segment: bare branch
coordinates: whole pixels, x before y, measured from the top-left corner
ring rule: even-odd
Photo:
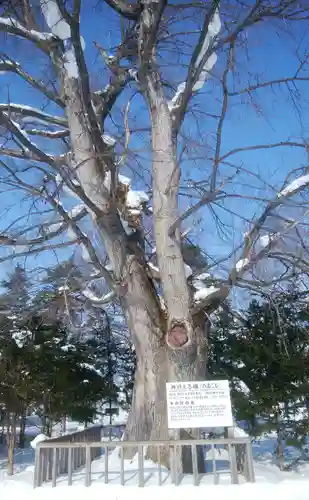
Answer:
[[[69,226],[68,223],[64,223],[63,221],[57,222],[48,223],[48,225],[51,228],[55,226],[58,228],[53,231],[44,231],[44,235],[40,237],[36,238],[28,239],[24,236],[25,232],[23,230],[23,236],[9,236],[4,234],[0,234],[0,244],[8,246],[30,246],[28,247],[39,245],[55,238],[66,232]],[[76,216],[72,217],[72,223],[76,223],[86,216],[88,212],[86,208],[83,208]],[[30,232],[32,228],[28,228],[26,232]],[[44,224],[45,227],[47,224]]]
[[[216,185],[217,173],[220,161],[220,156],[222,140],[222,136],[223,128],[228,106],[228,91],[227,82],[228,76],[231,66],[234,47],[234,43],[231,43],[229,51],[228,56],[226,67],[223,74],[222,84],[223,96],[222,108],[220,118],[218,122],[216,142],[216,146],[215,157],[213,166],[213,170],[210,183],[210,190],[213,191]]]
[[[250,93],[256,90],[264,88],[282,84],[282,83],[286,84],[290,82],[295,82],[299,81],[303,82],[305,81],[309,81],[309,77],[293,76],[291,77],[287,77],[279,79],[272,80],[265,82],[260,83],[253,85],[247,87],[233,92],[228,92],[228,95],[232,97],[233,96],[242,95],[240,94]]]
[[[85,249],[89,254],[91,261],[95,267],[99,270],[102,275],[106,280],[108,284],[111,284],[111,278],[109,273],[103,265],[98,257],[94,247],[88,237],[84,234],[76,223],[65,210],[57,199],[54,198],[45,191],[46,198],[59,214],[66,223],[67,225],[71,227],[75,234],[80,244],[84,245]]]
[[[35,79],[27,72],[22,68],[20,64],[10,58],[5,54],[0,57],[0,70],[6,71],[10,71],[15,73],[18,75],[31,86],[39,91],[49,99],[54,102],[62,108],[65,106],[61,98],[53,91],[49,89],[41,82]]]
[[[296,147],[303,148],[307,150],[309,145],[305,143],[306,142],[301,143],[293,141],[281,141],[281,142],[270,144],[263,144],[259,145],[247,146],[239,148],[236,148],[228,152],[220,157],[220,162],[222,162],[231,156],[241,152],[258,150],[265,149],[269,149],[281,147]]]
[[[221,23],[218,8],[219,4],[219,0],[213,0],[211,5],[205,16],[202,30],[198,42],[192,55],[188,70],[186,81],[179,85],[175,96],[171,102],[170,108],[173,115],[173,123],[174,129],[178,132],[185,115],[186,110],[193,93],[201,89],[209,75],[209,73],[216,63],[217,57],[214,51],[218,35],[221,28]]]

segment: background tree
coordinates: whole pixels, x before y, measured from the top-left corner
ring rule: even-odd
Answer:
[[[211,353],[209,359],[209,369],[213,376],[230,378],[232,385],[232,398],[236,419],[247,422],[250,435],[259,436],[265,432],[273,431],[277,432],[277,444],[276,453],[280,468],[284,469],[284,448],[290,445],[302,449],[306,444],[309,427],[308,402],[309,378],[309,364],[308,343],[309,339],[308,324],[309,312],[306,292],[294,287],[288,290],[273,293],[272,300],[265,300],[261,302],[254,300],[250,303],[247,310],[242,312],[243,317],[242,322],[223,312],[211,335]]]
[[[206,375],[208,316],[236,286],[256,289],[270,285],[263,261],[274,262],[272,280],[287,280],[301,272],[307,272],[306,219],[307,209],[306,190],[309,178],[304,167],[308,145],[296,126],[285,132],[272,134],[273,142],[264,142],[261,134],[253,138],[253,145],[230,140],[229,118],[235,135],[234,108],[250,101],[258,113],[262,112],[254,93],[284,83],[287,89],[282,102],[292,104],[301,117],[301,110],[289,85],[296,85],[304,100],[308,54],[306,42],[297,44],[294,39],[302,36],[309,9],[305,2],[256,0],[246,2],[220,1],[186,3],[163,0],[144,0],[126,3],[119,0],[100,1],[104,16],[124,28],[114,32],[112,41],[98,40],[95,45],[104,65],[104,76],[99,83],[90,75],[89,40],[82,30],[81,16],[86,19],[90,12],[89,3],[42,0],[26,3],[27,13],[18,2],[10,9],[3,7],[0,28],[6,36],[5,52],[1,57],[0,69],[14,75],[37,92],[35,103],[14,103],[6,97],[0,108],[0,125],[3,131],[2,156],[3,186],[33,197],[25,201],[23,218],[16,218],[3,228],[1,243],[15,251],[2,259],[35,255],[42,251],[53,251],[67,245],[77,245],[76,251],[88,264],[84,294],[97,305],[114,299],[123,310],[136,351],[137,365],[131,412],[127,427],[127,437],[131,439],[160,439],[168,437],[165,390],[166,380],[204,379]],[[288,24],[293,34],[294,64],[292,72],[284,66],[284,75],[276,73],[262,82],[256,73],[256,53],[250,43],[264,28],[266,36],[261,36],[263,43]],[[212,276],[199,275],[186,266],[181,244],[183,225],[199,208],[205,216],[205,248]],[[262,179],[246,157],[249,151],[270,152],[281,148],[291,152],[291,168],[271,185]],[[243,224],[231,226],[235,212],[235,198],[254,201],[248,217],[243,204],[236,212]],[[227,251],[210,243],[216,234],[229,235]],[[35,52],[35,68],[28,62],[26,50],[31,46]],[[133,180],[123,176],[120,169],[136,172]],[[202,92],[206,81],[212,97],[206,99]],[[95,283],[101,279],[102,295],[95,294]],[[248,50],[253,53],[252,67],[246,57]],[[15,59],[17,38],[20,62]],[[156,252],[157,267],[149,257]],[[81,203],[74,206],[72,197],[78,197]],[[156,450],[149,449],[149,455],[156,459]],[[243,238],[244,223],[250,226]]]

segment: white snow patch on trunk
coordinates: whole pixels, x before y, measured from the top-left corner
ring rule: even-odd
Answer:
[[[40,4],[43,15],[48,26],[53,34],[62,40],[68,40],[71,36],[71,30],[69,25],[63,18],[60,11],[56,0],[40,0]]]
[[[136,209],[140,209],[142,204],[148,202],[149,200],[149,196],[143,191],[138,191],[130,190],[127,195],[126,202],[126,204],[128,208]]]
[[[79,72],[75,54],[75,51],[73,46],[72,46],[66,50],[64,54],[64,67],[69,78],[76,79],[80,78],[79,77]]]
[[[192,277],[193,272],[190,266],[186,264],[184,264],[185,272],[186,279],[187,277],[188,279],[191,275]]]
[[[131,179],[121,174],[119,174],[118,179],[120,183],[128,186],[131,186]]]
[[[237,262],[235,268],[236,266],[236,271],[238,271],[238,272],[242,270],[245,266],[249,264],[249,259],[245,258],[246,259],[241,259]]]
[[[205,287],[198,290],[194,293],[194,300],[198,302],[205,299],[214,294],[215,294],[220,291],[220,289],[215,287],[216,286],[211,285],[210,287]]]

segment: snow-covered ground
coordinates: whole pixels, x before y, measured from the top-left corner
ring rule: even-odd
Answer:
[[[253,444],[253,449],[255,464],[256,483],[250,484],[231,485],[228,470],[228,458],[226,450],[216,450],[216,462],[218,473],[218,485],[213,485],[213,474],[207,475],[200,480],[198,488],[192,485],[192,475],[182,478],[180,487],[172,485],[169,472],[162,467],[162,486],[158,486],[158,467],[145,459],[144,468],[145,488],[138,487],[137,460],[125,461],[125,487],[120,485],[120,471],[118,454],[115,449],[109,456],[109,484],[104,484],[104,459],[97,459],[92,466],[92,486],[86,489],[84,485],[85,475],[83,470],[74,474],[72,486],[66,486],[66,477],[58,478],[56,490],[47,484],[40,488],[33,490],[34,451],[31,447],[16,453],[16,460],[15,475],[11,478],[7,477],[4,469],[0,470],[0,498],[6,500],[22,497],[23,500],[76,500],[83,499],[87,494],[87,500],[97,500],[98,496],[105,496],[110,500],[126,500],[144,498],[147,493],[147,500],[155,500],[158,495],[164,496],[164,500],[182,500],[184,496],[193,495],[198,500],[210,495],[215,495],[216,500],[222,499],[237,500],[271,500],[309,500],[309,464],[300,463],[289,472],[280,472],[275,463],[273,453],[275,442],[275,436],[270,434]],[[207,464],[207,470],[211,473],[212,463],[212,453]],[[288,455],[292,461],[297,455],[290,450]]]

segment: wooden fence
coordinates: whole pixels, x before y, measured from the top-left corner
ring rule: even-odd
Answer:
[[[129,447],[138,448],[138,486],[145,487],[145,477],[144,458],[146,447],[151,446],[157,448],[158,467],[157,471],[158,485],[162,486],[162,467],[160,463],[160,452],[162,447],[170,447],[171,476],[173,484],[180,485],[181,475],[178,471],[177,464],[177,457],[181,456],[182,446],[191,446],[192,466],[192,480],[194,485],[199,485],[199,477],[197,459],[197,446],[210,447],[212,455],[214,483],[218,484],[218,472],[216,468],[215,447],[222,445],[228,450],[229,458],[229,467],[232,484],[238,484],[240,471],[237,459],[237,446],[243,450],[242,457],[242,472],[245,479],[249,482],[255,482],[251,442],[249,438],[210,439],[190,440],[158,441],[133,442],[125,441],[85,441],[78,440],[65,441],[66,435],[63,440],[47,440],[38,444],[36,450],[36,459],[34,481],[34,487],[40,486],[45,482],[51,480],[54,488],[57,483],[57,479],[60,475],[67,474],[67,485],[72,485],[74,471],[85,464],[85,476],[84,483],[87,487],[91,485],[92,479],[91,463],[94,458],[99,456],[99,450],[104,449],[104,466],[102,460],[102,474],[104,471],[104,483],[109,483],[109,454],[112,449],[119,448],[120,456],[120,484],[125,486],[125,471],[124,448]],[[93,432],[99,432],[92,428]]]
[[[35,465],[35,475],[34,484],[38,485],[51,480],[56,477],[67,474],[71,476],[73,472],[86,465],[96,458],[100,457],[101,453],[101,438],[102,426],[89,427],[89,428],[59,437],[46,440],[38,444],[36,448]],[[93,446],[86,448],[85,444],[94,442],[98,442],[97,446]]]

